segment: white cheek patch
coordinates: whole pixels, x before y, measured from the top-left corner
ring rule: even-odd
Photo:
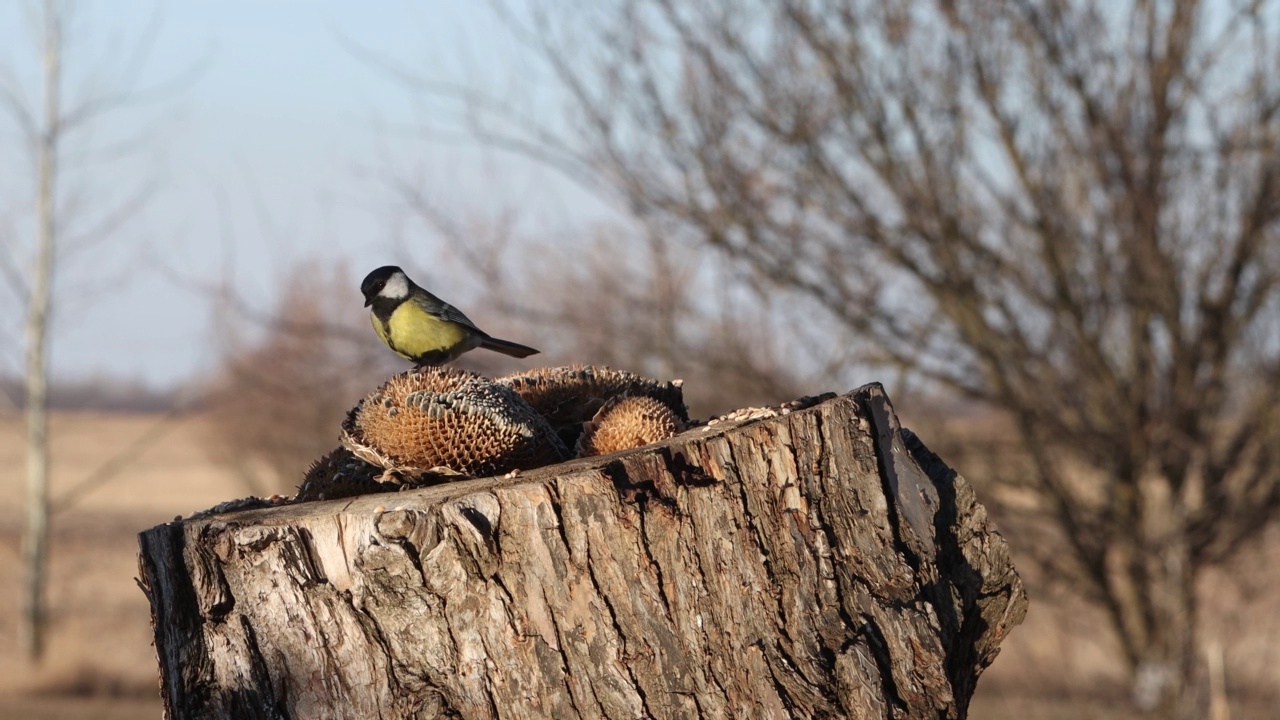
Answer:
[[[407,297],[409,293],[408,278],[402,273],[396,273],[387,280],[383,288],[379,291],[378,295],[382,297],[393,299],[399,299]]]

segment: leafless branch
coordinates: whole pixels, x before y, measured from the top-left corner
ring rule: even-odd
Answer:
[[[877,352],[882,363],[1009,414],[1031,469],[1023,479],[1067,546],[1070,563],[1041,552],[1048,571],[1064,573],[1105,608],[1133,670],[1155,664],[1190,682],[1197,660],[1190,589],[1201,569],[1230,555],[1280,514],[1280,425],[1274,330],[1280,319],[1280,81],[1274,70],[1280,39],[1275,0],[1236,3],[1211,16],[1208,5],[1190,0],[1121,2],[926,0],[889,4],[861,0],[764,2],[617,0],[576,14],[496,4],[517,39],[540,54],[570,108],[564,124],[521,125],[527,118],[457,82],[424,80],[416,69],[365,55],[369,63],[414,91],[472,108],[478,141],[540,160],[615,197],[650,234],[711,250],[730,268],[746,270],[762,297],[801,299]],[[1161,701],[1176,703],[1177,683],[1168,683]]]

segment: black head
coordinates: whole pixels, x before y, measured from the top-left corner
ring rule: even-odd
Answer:
[[[371,305],[376,297],[380,295],[394,299],[401,299],[408,294],[408,278],[398,266],[382,266],[368,274],[362,282],[360,289],[365,299],[364,305],[367,307]],[[388,287],[389,283],[392,287]]]

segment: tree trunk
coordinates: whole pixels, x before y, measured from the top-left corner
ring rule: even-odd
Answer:
[[[1123,560],[1113,564],[1106,589],[1111,598],[1110,606],[1120,617],[1116,625],[1129,657],[1132,671],[1134,703],[1141,711],[1172,719],[1204,717],[1208,711],[1208,680],[1196,640],[1195,564],[1187,537],[1183,514],[1172,500],[1174,490],[1164,477],[1152,477],[1136,486],[1141,509],[1122,541],[1113,543],[1110,550]]]
[[[140,535],[140,581],[151,603],[165,712],[169,718],[697,718],[701,717],[964,718],[979,673],[992,661],[1006,632],[1021,621],[1028,603],[1002,537],[992,530],[969,485],[901,428],[881,387],[873,384],[815,407],[755,421],[721,423],[628,453],[569,462],[512,477],[469,480],[417,490],[219,515],[161,525]]]
[[[42,58],[44,101],[42,132],[37,152],[37,231],[35,261],[32,270],[24,338],[26,347],[25,390],[27,492],[22,555],[26,573],[21,628],[21,643],[29,660],[38,661],[43,656],[46,615],[45,587],[49,532],[49,459],[47,405],[47,342],[54,263],[55,227],[55,200],[57,153],[60,139],[61,21],[54,0],[46,0],[44,7],[43,53]]]
[[[1190,555],[1185,541],[1170,541],[1166,546],[1149,551],[1144,569],[1148,631],[1134,670],[1134,700],[1139,709],[1173,720],[1188,720],[1205,717],[1208,710],[1208,688],[1195,635],[1196,619],[1194,576]]]

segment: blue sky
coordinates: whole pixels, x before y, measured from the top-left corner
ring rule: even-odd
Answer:
[[[182,0],[160,4],[162,22],[141,86],[155,85],[195,67],[194,79],[155,102],[114,116],[94,138],[145,136],[141,151],[120,162],[87,170],[91,199],[109,200],[142,183],[154,184],[147,207],[105,245],[67,258],[59,278],[52,363],[55,376],[114,375],[165,386],[216,366],[207,286],[230,274],[245,299],[269,311],[273,287],[290,266],[308,257],[349,261],[355,271],[389,263],[430,269],[437,241],[411,225],[384,180],[397,172],[415,174],[442,204],[481,208],[516,202],[570,223],[601,211],[592,197],[548,171],[477,146],[458,133],[425,132],[420,129],[459,126],[444,108],[418,98],[353,52],[351,46],[368,48],[429,77],[466,83],[483,91],[504,94],[512,87],[535,91],[541,81],[529,57],[507,36],[484,2],[463,0],[354,2],[285,0]],[[66,64],[71,87],[116,68],[108,37],[138,35],[156,6],[144,1],[85,0]],[[30,182],[17,135],[8,121],[0,124],[0,202],[12,221],[5,242],[20,254],[29,228],[21,218]],[[36,57],[21,2],[0,7],[0,64],[9,68],[11,80],[33,88]],[[18,314],[6,294],[0,324],[0,372],[13,373],[20,367]],[[450,277],[441,277],[441,294],[448,297]],[[352,312],[363,313],[353,287]]]

